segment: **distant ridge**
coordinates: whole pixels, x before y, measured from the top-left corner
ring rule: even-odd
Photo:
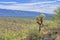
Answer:
[[[31,17],[29,18],[35,18],[35,17],[40,15],[42,13],[39,12],[26,11],[16,10],[12,10],[4,9],[0,9],[0,17],[26,17],[24,18],[29,17],[27,18]],[[48,18],[52,16],[52,14],[43,13],[43,14],[47,15],[45,16],[48,17]]]

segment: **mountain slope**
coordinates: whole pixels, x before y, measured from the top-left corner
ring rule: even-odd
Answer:
[[[15,10],[10,10],[4,9],[0,9],[0,17],[29,17],[33,18],[40,15],[42,13],[38,12],[27,11]],[[47,16],[45,17],[50,17],[52,14],[43,13]]]

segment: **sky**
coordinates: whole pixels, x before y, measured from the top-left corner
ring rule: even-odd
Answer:
[[[45,13],[52,14],[54,13],[54,9],[55,11],[59,6],[60,8],[60,0],[0,0],[0,9],[4,9],[15,10],[19,10],[28,11],[41,12]]]

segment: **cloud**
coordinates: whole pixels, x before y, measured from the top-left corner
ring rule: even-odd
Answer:
[[[17,10],[30,11],[41,12],[48,13],[52,14],[54,10],[58,7],[59,7],[58,1],[57,4],[56,3],[55,5],[56,1],[47,1],[45,2],[41,2],[29,3],[21,3],[23,4],[16,2],[0,2],[1,3],[12,3],[12,5],[0,5],[0,8],[3,9],[8,9],[13,10]],[[54,4],[51,4],[52,3]]]
[[[18,5],[29,5],[40,4],[51,3],[57,2],[55,1],[46,1],[44,2],[40,2],[28,3],[23,3]],[[18,2],[0,2],[0,4],[18,4]],[[35,1],[36,0],[34,0],[34,1]]]
[[[15,2],[0,2],[1,3],[7,3],[5,4],[12,3],[17,3]]]
[[[0,2],[1,3],[17,3],[15,2]]]
[[[57,1],[47,1],[45,2],[38,2],[30,3],[26,3],[22,4],[24,3],[18,5],[31,5],[42,4],[53,3]]]

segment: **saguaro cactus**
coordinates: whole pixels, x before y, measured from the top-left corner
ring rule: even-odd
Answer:
[[[36,21],[39,26],[39,33],[41,29],[41,26],[42,28],[44,24],[43,24],[45,16],[44,14],[39,14],[41,15],[37,17],[36,20]]]

